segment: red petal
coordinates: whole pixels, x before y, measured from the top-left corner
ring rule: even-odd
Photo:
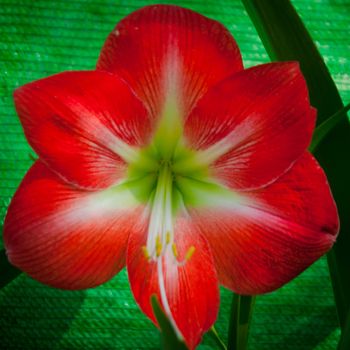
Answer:
[[[238,204],[230,209],[215,210],[193,211],[192,216],[211,246],[214,256],[220,282],[237,293],[251,295],[269,292],[280,287],[298,275],[306,268],[330,249],[336,238],[339,226],[337,212],[325,175],[315,160],[307,153],[284,175],[270,186],[244,194],[245,204]]]
[[[166,293],[173,320],[190,348],[194,348],[200,341],[203,334],[212,326],[216,319],[219,306],[219,296],[218,283],[211,253],[205,240],[190,225],[187,218],[178,218],[175,229],[175,240],[179,256],[179,260],[183,259],[190,246],[196,247],[193,256],[182,266],[176,265],[170,252],[163,258],[163,270],[164,278],[162,282],[165,286]],[[150,303],[151,295],[157,295],[158,300],[162,301],[159,288],[159,277],[157,269],[157,262],[146,260],[141,247],[146,244],[146,235],[138,232],[130,235],[127,256],[127,265],[130,283],[135,298],[144,313],[156,323]]]
[[[198,104],[189,117],[185,126],[185,133],[189,143],[194,149],[206,149],[211,145],[218,155],[212,170],[215,176],[225,183],[237,189],[248,189],[257,188],[275,179],[288,169],[292,164],[305,150],[310,142],[315,121],[316,111],[310,105],[306,83],[296,62],[265,64],[240,72],[220,83],[209,91]]]
[[[86,188],[103,188],[117,182],[124,173],[125,169],[125,162],[116,152],[121,151],[118,145],[121,141],[129,145],[143,145],[147,140],[150,130],[149,120],[142,104],[123,81],[115,76],[104,72],[84,71],[86,72],[66,72],[33,82],[23,86],[16,90],[14,96],[17,111],[23,126],[27,138],[30,144],[46,164],[68,181]]]
[[[38,281],[55,287],[69,289],[80,289],[92,287],[105,282],[115,275],[125,265],[125,253],[128,236],[133,229],[139,213],[135,210],[120,210],[113,201],[101,192],[89,192],[78,190],[64,183],[44,165],[38,161],[30,169],[16,193],[9,207],[4,226],[4,239],[8,257],[12,263]]]
[[[113,72],[127,81],[141,99],[146,102],[153,114],[157,115],[162,102],[164,82],[166,78],[163,74],[170,62],[176,63],[176,68],[172,67],[172,74],[177,74],[181,82],[181,95],[183,99],[185,114],[192,107],[199,97],[206,92],[208,88],[229,75],[242,69],[242,62],[238,46],[228,30],[219,23],[190,10],[170,5],[154,5],[140,9],[123,19],[109,36],[102,50],[98,63],[97,68]]]

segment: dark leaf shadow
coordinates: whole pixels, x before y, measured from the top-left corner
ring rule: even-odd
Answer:
[[[303,349],[307,350],[314,349],[319,345],[320,345],[338,328],[338,324],[335,306],[324,306],[322,307],[314,308],[310,310],[311,315],[309,315],[305,320],[305,308],[301,313],[301,317],[293,326],[293,332],[285,334],[280,340],[279,345],[276,346],[276,349],[286,348],[285,344],[290,344],[291,348],[296,349]]]
[[[43,285],[22,274],[10,283],[0,291],[0,336],[2,349],[53,349],[60,339],[69,329],[81,307],[85,297],[85,292],[81,291],[65,291],[52,288]]]
[[[277,291],[264,295],[258,297],[256,307],[253,316],[253,321],[251,331],[251,337],[248,348],[254,350],[277,350],[281,349],[286,350],[309,350],[318,348],[331,349],[335,349],[340,334],[340,330],[327,267],[327,260],[323,258],[313,265],[297,278]]]
[[[5,249],[1,249],[0,252],[0,288],[2,288],[5,286],[21,274],[21,271],[17,269],[17,268],[10,264],[6,255]]]

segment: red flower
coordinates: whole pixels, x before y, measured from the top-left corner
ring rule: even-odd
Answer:
[[[90,288],[109,280],[126,264],[133,294],[144,313],[155,322],[150,303],[151,294],[156,294],[177,331],[192,349],[198,344],[203,333],[211,327],[217,316],[219,301],[218,283],[238,293],[257,294],[271,291],[285,284],[331,248],[338,231],[337,211],[325,175],[313,157],[307,152],[315,122],[316,111],[310,106],[306,84],[296,62],[267,64],[244,70],[236,42],[222,25],[191,11],[174,6],[157,5],[143,8],[123,19],[109,36],[103,48],[95,71],[66,72],[25,85],[15,91],[15,105],[29,143],[40,157],[28,172],[12,200],[5,222],[4,237],[10,261],[37,280],[52,286],[68,289]]]

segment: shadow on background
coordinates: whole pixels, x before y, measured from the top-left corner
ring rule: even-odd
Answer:
[[[336,313],[336,310],[334,306],[319,306],[315,309],[309,311],[312,313],[306,316],[305,309],[300,311],[300,320],[297,320],[291,327],[292,332],[284,334],[284,336],[280,338],[279,344],[275,349],[286,349],[289,344],[291,349],[317,349],[315,348],[325,349],[324,343],[333,332],[338,329]]]
[[[0,290],[0,336],[2,349],[53,349],[62,337],[69,329],[76,316],[80,309],[86,294],[82,291],[64,291],[51,288],[43,285],[22,274],[5,287]]]
[[[335,349],[340,335],[340,331],[329,278],[326,258],[323,258],[308,269],[300,276],[280,289],[272,293],[260,296],[257,299],[256,307],[254,311],[251,332],[251,337],[249,341],[249,349],[254,350],[290,350]]]

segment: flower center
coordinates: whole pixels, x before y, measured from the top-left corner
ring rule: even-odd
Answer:
[[[178,261],[178,257],[176,245],[174,241],[174,226],[173,219],[177,211],[184,205],[181,193],[177,188],[176,175],[173,171],[170,161],[165,161],[160,164],[157,176],[157,181],[155,189],[151,196],[151,211],[148,232],[147,244],[144,248],[144,253],[146,257],[153,260],[157,260],[166,253],[172,256],[178,264],[182,264],[186,260],[190,258],[194,251],[194,247],[190,247],[183,260],[184,261]]]
[[[199,206],[221,202],[226,199],[232,200],[232,193],[211,178],[209,172],[209,166],[213,159],[210,152],[192,150],[186,147],[183,135],[183,118],[178,100],[174,94],[168,94],[157,129],[150,144],[145,148],[137,151],[136,156],[130,157],[127,177],[130,182],[136,181],[138,188],[134,193],[138,200],[146,204],[150,210],[150,217],[147,242],[143,252],[149,259],[156,260],[163,256],[171,256],[178,264],[182,264],[192,256],[195,247],[189,247],[187,253],[179,259],[174,239],[174,218],[179,213],[185,214],[189,207]]]
[[[170,257],[178,264],[183,264],[194,254],[194,247],[189,247],[185,255],[179,258],[174,238],[174,219],[178,213],[185,214],[191,207],[210,206],[232,206],[240,200],[236,194],[214,180],[210,175],[208,162],[203,161],[203,152],[197,152],[185,147],[182,137],[171,139],[172,147],[169,147],[169,138],[167,133],[160,134],[156,132],[153,142],[146,148],[138,151],[136,159],[128,164],[128,178],[130,183],[134,182],[139,186],[132,191],[139,201],[147,205],[150,211],[147,241],[143,249],[146,257],[151,260],[157,261],[164,256]]]
[[[146,201],[150,209],[150,217],[147,242],[143,252],[149,259],[156,260],[165,255],[170,256],[180,265],[193,254],[194,248],[190,247],[183,260],[179,262],[176,245],[174,241],[174,218],[178,212],[185,209],[185,197],[183,193],[188,185],[182,183],[182,178],[206,178],[209,166],[201,164],[197,159],[196,152],[186,147],[183,138],[183,121],[181,107],[176,90],[171,83],[166,89],[166,98],[161,113],[157,129],[149,146],[139,152],[137,159],[129,164],[128,173],[128,178],[153,178],[152,186],[147,189],[144,193]]]

